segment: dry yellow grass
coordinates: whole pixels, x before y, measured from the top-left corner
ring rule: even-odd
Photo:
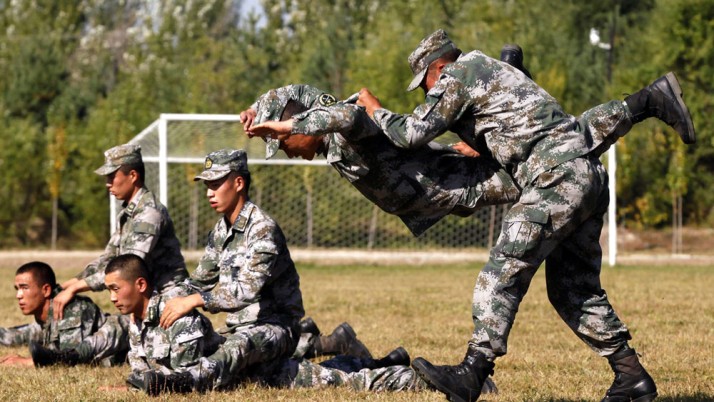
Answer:
[[[349,266],[332,267],[299,265],[306,311],[327,334],[341,321],[349,321],[375,355],[381,355],[402,344],[414,357],[423,356],[437,363],[457,363],[463,355],[471,328],[470,301],[473,283],[480,266],[401,266],[395,267]],[[642,361],[657,382],[661,401],[714,401],[714,276],[714,267],[659,266],[606,268],[602,276],[603,284],[620,316],[629,325],[633,338],[632,344],[642,356]],[[543,272],[538,272],[523,303],[510,338],[509,354],[497,362],[495,378],[501,393],[487,398],[492,401],[591,401],[600,399],[612,380],[612,375],[605,359],[599,358],[575,337],[559,319],[546,299]],[[0,400],[28,401],[37,400],[149,400],[143,394],[99,391],[99,385],[122,385],[128,367],[106,369],[85,367],[36,369],[0,367]],[[356,393],[346,389],[298,390],[278,390],[249,386],[227,393],[163,397],[158,400],[222,401],[227,399],[253,401],[333,401],[356,400],[385,401],[442,401],[444,396],[435,392],[407,393]],[[12,286],[15,267],[5,267],[0,270],[0,326],[8,326],[29,321],[17,309]],[[113,312],[106,293],[91,295],[106,311]],[[17,353],[28,355],[27,348],[5,348],[0,354]],[[60,280],[68,278],[73,272],[59,271]]]

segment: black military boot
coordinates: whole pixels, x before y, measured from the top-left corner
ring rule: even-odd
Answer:
[[[532,79],[530,72],[526,69],[523,63],[523,52],[520,46],[516,44],[507,44],[502,47],[500,58],[500,60],[514,67],[525,74],[529,79]]]
[[[192,375],[187,372],[177,372],[167,375],[155,370],[150,370],[144,373],[142,388],[147,395],[153,396],[157,396],[162,393],[170,392],[175,393],[189,393],[193,391],[194,385],[194,381]]]
[[[656,117],[675,129],[685,144],[694,144],[696,140],[695,131],[690,113],[682,97],[682,90],[674,73],[670,72],[656,80],[652,84],[633,94],[626,97],[625,102],[628,106],[633,116],[632,123],[638,123],[650,117]]]
[[[320,336],[315,343],[314,348],[314,353],[316,356],[325,355],[330,355],[343,354],[365,359],[372,359],[372,355],[363,343],[357,339],[355,331],[347,322],[340,324],[329,336]]]
[[[601,402],[649,402],[655,399],[657,395],[657,389],[654,381],[640,363],[634,349],[628,349],[614,354],[608,358],[609,363],[615,373],[615,377],[614,381]]]
[[[392,351],[388,354],[382,358],[374,360],[372,358],[367,365],[366,363],[367,368],[373,369],[399,365],[409,366],[411,361],[408,352],[404,348],[400,346]]]
[[[436,366],[422,358],[417,358],[412,362],[412,366],[420,377],[435,388],[446,395],[450,401],[459,402],[472,402],[477,400],[489,375],[493,374],[494,363],[487,360],[485,356],[470,346],[466,355],[461,363],[455,366]]]
[[[309,333],[318,336],[320,335],[320,331],[318,327],[312,318],[309,317],[304,319],[298,324],[300,325],[301,333]]]
[[[44,347],[37,342],[34,341],[30,343],[29,349],[35,366],[40,367],[50,366],[60,364],[71,366],[77,365],[77,364],[82,362],[79,353],[73,349],[62,351],[55,350]]]

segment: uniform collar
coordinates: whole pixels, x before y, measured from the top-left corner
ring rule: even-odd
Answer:
[[[124,202],[123,205],[124,209],[121,212],[125,214],[130,217],[134,214],[137,208],[138,203],[140,202],[143,197],[148,191],[145,187],[139,188],[139,190],[129,202]]]
[[[252,213],[256,206],[250,200],[246,200],[238,216],[233,224],[230,228],[230,230],[235,230],[239,232],[244,232],[247,226],[250,219]],[[227,222],[224,216],[223,224],[227,226]]]

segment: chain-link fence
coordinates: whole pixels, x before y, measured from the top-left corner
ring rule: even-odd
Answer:
[[[467,218],[448,216],[417,239],[413,236],[399,218],[385,213],[367,200],[322,159],[314,161],[287,160],[282,152],[268,162],[264,158],[264,143],[259,139],[249,140],[243,133],[236,115],[164,115],[131,141],[140,144],[146,166],[147,186],[159,195],[168,207],[183,246],[187,251],[203,248],[206,237],[218,218],[205,199],[206,189],[202,183],[193,181],[193,177],[202,170],[205,154],[223,148],[242,148],[247,150],[252,178],[251,199],[276,219],[285,233],[291,246],[314,248],[421,250],[425,249],[472,248],[488,248],[497,236],[505,206],[486,208]]]

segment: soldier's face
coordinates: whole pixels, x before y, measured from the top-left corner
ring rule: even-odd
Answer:
[[[120,169],[106,176],[106,186],[111,194],[120,200],[130,200],[135,191],[134,184],[136,180],[136,174],[133,170],[126,174]]]
[[[286,155],[290,158],[300,157],[307,160],[312,160],[315,156],[319,148],[323,142],[323,136],[311,136],[300,134],[293,134],[288,138],[280,142],[280,149],[284,151]]]
[[[232,216],[238,206],[240,199],[240,192],[244,187],[245,183],[242,177],[233,172],[225,177],[217,180],[203,182],[207,188],[207,196],[210,206],[218,213]]]
[[[137,316],[143,316],[144,297],[141,284],[137,283],[140,278],[133,282],[125,280],[121,277],[119,271],[109,273],[105,277],[105,284],[110,294],[110,300],[120,312],[122,314],[134,314]]]
[[[51,291],[49,284],[41,286],[37,282],[31,272],[27,272],[16,275],[15,280],[16,297],[20,309],[24,315],[36,315],[42,312],[46,304],[48,304]]]

